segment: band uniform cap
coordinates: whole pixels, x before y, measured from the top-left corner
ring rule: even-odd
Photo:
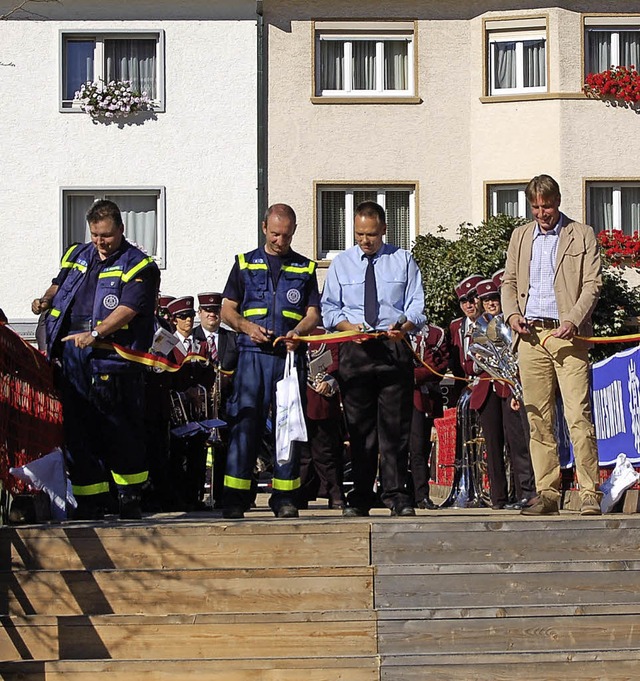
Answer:
[[[492,280],[494,284],[498,289],[501,287],[505,269],[503,268],[494,273],[492,276]]]
[[[498,288],[495,284],[492,279],[485,279],[476,284],[476,293],[479,298],[482,299],[491,295],[499,294]]]
[[[175,315],[186,312],[194,312],[194,298],[191,296],[186,296],[184,297],[180,297],[173,300],[168,304],[167,308],[171,315]]]
[[[175,296],[165,295],[160,295],[158,299],[158,306],[162,309],[166,309],[171,301],[175,300]]]
[[[455,286],[455,291],[458,298],[467,295],[471,292],[475,290],[478,283],[483,280],[483,277],[479,275],[470,275],[464,279]]]
[[[210,292],[206,293],[200,293],[197,295],[198,301],[200,307],[217,306],[221,306],[222,300],[222,294],[218,292]]]

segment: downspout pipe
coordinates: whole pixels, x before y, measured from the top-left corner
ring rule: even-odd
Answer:
[[[267,129],[266,125],[267,111],[267,96],[265,46],[265,30],[263,10],[263,0],[256,0],[257,30],[256,53],[257,67],[257,191],[257,219],[258,243],[263,244],[264,236],[261,229],[262,219],[267,207]]]

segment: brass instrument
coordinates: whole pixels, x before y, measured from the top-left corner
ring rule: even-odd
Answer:
[[[511,334],[501,315],[493,316],[485,312],[475,321],[470,333],[470,343],[468,352],[478,366],[497,380],[506,380],[510,384],[515,398],[521,402],[523,396],[521,383],[519,378],[517,360],[511,348]]]

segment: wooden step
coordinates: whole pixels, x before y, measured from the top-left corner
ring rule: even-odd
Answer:
[[[221,570],[157,570],[37,571],[33,572],[21,571],[0,574],[0,589],[6,601],[2,612],[13,615],[184,614],[231,612],[307,611],[373,609],[373,567],[336,568],[288,568]]]
[[[118,615],[53,617],[41,616],[1,618],[0,641],[0,660],[37,659],[46,660],[55,659],[77,660],[86,659],[188,659],[211,658],[223,659],[299,657],[302,650],[307,658],[325,657],[375,656],[377,652],[375,612],[371,611],[334,611],[323,613],[277,613],[234,615],[207,615],[125,616]]]
[[[375,523],[372,527],[371,545],[373,565],[400,565],[434,563],[467,563],[474,564],[525,561],[566,561],[599,559],[610,560],[636,559],[640,543],[640,519],[615,517],[589,518],[563,515],[542,520],[516,515],[478,521],[477,515],[461,510],[463,516],[459,518],[449,512],[445,517],[406,523]]]
[[[366,566],[370,565],[369,544],[369,529],[368,525],[323,521],[293,523],[280,520],[231,522],[212,519],[212,522],[192,521],[165,523],[157,521],[144,525],[129,525],[118,524],[95,526],[71,524],[67,526],[38,528],[2,528],[0,535],[0,555],[10,555],[12,568],[29,570],[166,569]]]
[[[363,656],[344,658],[331,657],[316,659],[305,659],[301,650],[301,657],[294,659],[219,660],[215,659],[147,661],[117,660],[81,661],[34,661],[11,663],[0,663],[0,677],[5,681],[79,681],[101,679],[109,681],[196,681],[380,681],[379,658]]]
[[[382,656],[380,681],[423,681],[430,678],[439,681],[547,681],[559,679],[587,681],[636,681],[638,674],[640,654],[636,649],[623,652],[610,653],[599,651],[583,653],[506,653],[485,655],[481,653],[448,655],[390,657]]]

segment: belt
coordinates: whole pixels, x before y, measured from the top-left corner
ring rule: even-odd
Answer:
[[[545,329],[555,329],[559,328],[561,322],[557,319],[549,318],[540,318],[536,319],[528,320],[530,324],[534,327]]]

